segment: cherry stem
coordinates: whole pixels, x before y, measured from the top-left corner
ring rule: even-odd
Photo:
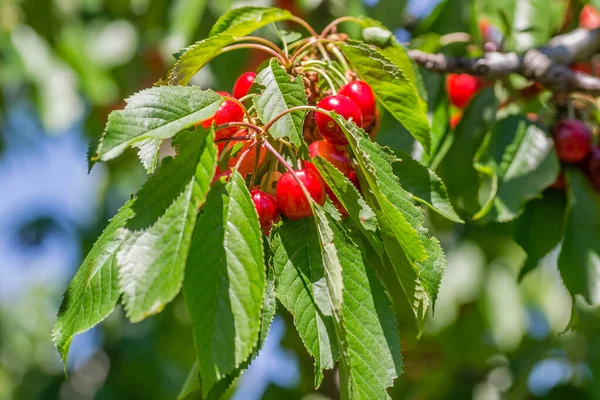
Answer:
[[[278,59],[283,65],[287,64],[287,60],[282,57],[279,53],[268,47],[263,45],[251,43],[244,43],[238,44],[228,46],[222,49],[221,53],[229,52],[230,51],[242,49],[254,49],[263,51],[272,55]]]
[[[348,79],[344,76],[343,72],[338,69],[335,65],[331,63],[332,64],[325,63],[324,61],[318,60],[310,60],[302,62],[302,65],[311,66],[316,65],[321,66],[326,70],[335,73],[338,78],[343,82],[348,83]]]
[[[267,141],[265,141],[265,146],[278,160],[291,174],[299,185],[305,196],[309,202],[309,204],[312,204],[312,199],[305,186],[301,180],[297,177],[296,172],[292,167],[271,144]]]
[[[350,70],[350,68],[344,56],[340,50],[336,45],[332,46],[331,46],[330,50],[335,56],[338,61],[342,64],[342,68],[346,71]]]
[[[232,101],[240,106],[244,112],[245,116],[249,122],[251,118],[249,112],[243,103],[239,100],[233,97],[227,97],[226,100]]]
[[[251,93],[244,96],[239,99],[238,98],[239,102],[243,103],[249,99],[250,99],[256,95],[255,93]]]
[[[271,119],[268,123],[263,126],[263,130],[266,132],[273,126],[275,122],[284,116],[292,112],[296,111],[305,110],[318,112],[326,115],[330,117],[330,112],[324,109],[314,106],[310,106],[301,106],[293,107],[282,112]]]
[[[362,25],[362,21],[358,18],[350,16],[343,16],[345,17],[340,17],[331,22],[330,24],[325,27],[320,36],[321,37],[325,37],[332,29],[338,25],[343,22],[355,22]]]
[[[232,122],[228,123],[222,124],[215,128],[215,131],[231,127],[243,127],[254,130],[255,132],[259,133],[263,132],[263,129],[255,125],[250,123],[240,122]]]
[[[227,138],[215,140],[214,143],[219,143],[233,141],[245,141],[250,140],[253,138],[249,136],[233,136]]]
[[[246,36],[238,39],[236,42],[246,41],[250,41],[263,44],[269,47],[282,56],[283,58],[287,59],[287,57],[285,53],[281,51],[281,50],[276,44],[269,40],[261,37],[251,36]]]
[[[331,90],[333,95],[337,95],[337,91],[333,82],[325,70],[323,69],[311,66],[307,66],[302,68],[302,70],[307,71],[312,71],[317,73],[323,77],[327,83]]]

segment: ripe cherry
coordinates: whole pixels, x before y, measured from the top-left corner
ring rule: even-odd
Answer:
[[[250,149],[238,167],[238,171],[243,177],[249,173],[253,172],[256,160],[257,152],[258,145],[256,145]],[[231,168],[235,167],[239,159],[244,152],[247,151],[252,144],[251,142],[247,142],[236,154],[235,156],[230,158],[227,165]],[[267,153],[266,147],[261,144],[260,149],[258,156],[259,157],[257,166],[261,165],[265,158]],[[236,144],[234,142],[230,142],[230,148]]]
[[[591,150],[591,133],[588,127],[582,122],[578,120],[562,120],[557,123],[553,130],[555,144],[559,158],[564,162],[575,163],[583,160]]]
[[[273,225],[279,219],[279,210],[276,198],[271,195],[259,190],[252,190],[251,193],[252,200],[256,208],[258,215],[261,227],[266,235],[270,235],[269,234]]]
[[[338,93],[340,95],[346,96],[354,102],[360,111],[363,119],[362,128],[366,130],[374,120],[376,116],[376,101],[374,92],[367,83],[359,80],[355,80],[350,82],[341,88]]]
[[[219,107],[213,117],[205,120],[200,123],[204,128],[209,128],[214,121],[217,126],[223,124],[231,122],[242,122],[244,118],[244,112],[240,105],[233,101],[226,98],[232,96],[225,92],[218,92],[224,99],[224,100]],[[236,133],[240,128],[235,127],[220,130],[216,132],[215,140],[225,139]]]
[[[580,13],[579,18],[579,26],[586,29],[591,30],[595,29],[600,27],[600,15],[596,9],[593,5],[588,4],[583,7]]]
[[[294,220],[312,216],[312,211],[310,204],[298,182],[290,172],[286,172],[281,176],[276,189],[276,195],[279,208],[282,213],[287,217]],[[303,183],[313,200],[320,205],[323,205],[325,201],[325,190],[318,175],[316,175],[313,171],[306,169],[295,171],[296,177]]]
[[[482,83],[480,79],[474,76],[467,74],[448,74],[446,81],[446,87],[449,98],[452,104],[459,108],[465,108],[470,100],[482,87]]]
[[[351,168],[350,160],[346,151],[343,147],[339,147],[325,140],[320,140],[312,143],[308,146],[310,159],[320,155],[328,161],[345,175],[347,175]]]
[[[348,97],[340,95],[332,95],[324,98],[318,103],[318,107],[330,111],[334,111],[347,120],[351,120],[360,127],[362,126],[362,116],[360,111],[356,104]],[[323,138],[334,144],[341,145],[347,144],[348,142],[342,130],[334,120],[323,113],[317,112],[315,116],[315,122]]]
[[[348,177],[351,182],[356,188],[356,189],[360,191],[360,184],[356,172],[353,170],[352,169],[348,175]]]
[[[233,90],[233,95],[237,100],[247,95],[256,77],[256,73],[252,71],[243,74],[237,79],[234,85]]]

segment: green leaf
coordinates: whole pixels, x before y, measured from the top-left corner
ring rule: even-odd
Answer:
[[[517,244],[523,248],[527,255],[527,259],[519,274],[519,279],[536,267],[541,259],[546,256],[549,252],[559,245],[564,233],[566,204],[564,194],[558,191],[548,191],[543,198],[533,200],[526,205],[525,210],[521,216],[513,222],[513,236]]]
[[[197,123],[211,117],[216,112],[222,101],[222,97],[210,90],[204,91],[197,87],[183,87],[161,86],[144,90],[127,99],[127,105],[124,110],[113,111],[109,116],[107,125],[98,147],[98,156],[100,160],[105,161],[115,158],[134,143],[149,138],[157,138],[162,139],[169,138],[181,131],[192,126]]]
[[[138,156],[147,173],[151,174],[155,171],[158,161],[159,156],[159,152],[163,142],[163,139],[153,138],[148,138],[141,141],[135,143],[131,146],[138,148]]]
[[[396,320],[389,300],[381,283],[370,266],[366,264],[358,247],[348,236],[338,223],[329,217],[325,222],[331,234],[330,238],[324,237],[324,245],[329,243],[332,252],[337,256],[335,263],[339,263],[343,281],[343,304],[342,309],[344,333],[348,355],[346,368],[350,383],[350,398],[389,398],[385,388],[392,386],[394,379],[402,373],[402,360]]]
[[[552,139],[536,125],[521,116],[511,116],[497,123],[486,149],[480,159],[480,163],[489,166],[500,180],[497,194],[494,200],[494,211],[488,217],[499,222],[506,222],[519,216],[523,212],[526,202],[538,196],[555,181],[560,169],[558,158],[555,153]]]
[[[319,238],[315,222],[311,218],[287,221],[275,232],[272,246],[273,252],[273,265],[276,277],[276,296],[284,307],[292,314],[296,328],[303,342],[309,353],[315,360],[315,387],[319,386],[323,378],[322,370],[333,368],[335,361],[339,358],[339,353],[334,326],[332,304],[326,281]]]
[[[465,111],[463,117],[450,138],[452,141],[436,172],[440,175],[447,188],[450,197],[456,209],[466,211],[470,216],[475,214],[482,208],[478,197],[481,184],[479,173],[474,165],[476,156],[484,140],[494,123],[497,106],[497,101],[492,89],[486,89],[476,95]]]
[[[199,362],[195,361],[189,373],[179,394],[176,400],[189,400],[194,399],[201,398],[201,391],[202,387],[199,378],[199,370],[198,363]]]
[[[235,8],[220,17],[213,26],[210,31],[209,35],[212,36],[224,33],[237,37],[245,36],[258,29],[272,23],[292,19],[293,15],[288,11],[276,8],[256,7],[242,7]]]
[[[558,260],[558,267],[566,287],[573,297],[577,294],[581,294],[590,305],[600,304],[600,294],[597,289],[600,282],[600,197],[593,189],[583,173],[574,169],[566,170],[566,178],[568,185],[567,210],[567,218],[562,248]]]
[[[304,89],[304,85],[300,74],[294,79],[280,66],[277,60],[271,59],[269,65],[258,74],[255,83],[265,88],[259,96],[254,97],[254,104],[261,122],[266,123],[279,114],[293,107],[308,105],[308,101]],[[269,130],[270,134],[275,138],[288,138],[297,148],[303,148],[306,146],[303,138],[303,123],[307,110],[298,110],[290,113],[279,119]]]
[[[423,146],[426,152],[429,153],[431,145],[429,121],[423,103],[414,86],[396,64],[390,60],[378,50],[373,48],[362,42],[349,41],[340,44],[340,47],[362,80],[366,81],[373,89],[377,98],[381,103]]]
[[[212,188],[202,214],[198,220],[186,269],[186,277],[183,288],[185,301],[192,321],[203,395],[207,396],[216,385],[226,379],[251,356],[257,345],[261,328],[261,311],[265,289],[265,266],[263,254],[262,236],[257,213],[244,180],[239,173],[234,172],[226,185],[219,181]]]
[[[461,223],[465,222],[458,216],[451,203],[446,188],[441,178],[430,169],[424,166],[407,154],[403,153],[399,153],[400,159],[393,164],[393,170],[396,176],[398,176],[404,189],[413,195],[415,201],[425,204],[441,215],[454,222]]]
[[[434,304],[445,265],[445,259],[440,244],[435,238],[431,238],[423,225],[423,211],[411,203],[411,195],[404,190],[393,173],[392,164],[397,160],[395,156],[371,141],[364,131],[351,122],[345,120],[333,112],[331,117],[337,121],[345,133],[352,151],[358,162],[359,170],[357,171],[366,200],[375,213],[380,224],[382,240],[386,254],[381,256],[382,266],[393,265],[397,280],[403,288],[418,324],[419,334],[423,331],[427,309]],[[389,276],[389,271],[380,271],[381,275]]]
[[[117,267],[114,255],[122,242],[123,236],[119,229],[134,215],[131,200],[122,207],[102,233],[88,254],[65,292],[58,314],[57,320],[52,333],[52,339],[58,350],[66,369],[68,352],[72,339],[75,335],[87,331],[107,317],[115,307],[120,296],[117,275]]]
[[[120,283],[124,304],[131,321],[136,322],[158,312],[177,295],[182,284],[184,269],[197,216],[197,212],[204,202],[216,169],[217,154],[214,144],[214,132],[212,127],[208,135],[200,134],[201,128],[193,132],[186,132],[173,143],[180,149],[180,154],[160,168],[139,191],[132,205],[135,215],[127,223],[123,231],[125,238],[117,254]]]
[[[376,270],[387,289],[396,310],[404,312],[408,304],[404,292],[394,268],[389,259],[384,253],[383,244],[381,240],[378,223],[374,212],[367,204],[353,184],[336,168],[320,156],[312,159],[313,164],[317,167],[322,177],[348,213],[349,217],[360,232],[360,236],[354,238],[372,267]],[[410,268],[405,256],[406,265]]]
[[[261,320],[261,327],[259,335],[258,344],[249,358],[225,378],[214,386],[207,398],[210,399],[216,399],[221,398],[235,380],[250,364],[258,355],[267,337],[271,325],[276,314],[275,281],[274,273],[271,266],[267,266],[266,284],[263,302]],[[201,397],[201,386],[198,363],[199,362],[195,361],[180,393],[178,400],[192,399]],[[269,251],[269,247],[265,246],[265,252]]]
[[[168,81],[169,85],[179,85],[183,86],[187,85],[194,75],[203,67],[215,57],[220,54],[221,49],[235,41],[234,36],[224,34],[210,37],[197,42],[178,53],[176,63],[169,72],[168,77]]]

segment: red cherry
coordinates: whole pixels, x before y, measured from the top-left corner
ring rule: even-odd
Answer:
[[[591,30],[595,29],[600,27],[600,15],[594,6],[588,4],[583,7],[580,13],[579,18],[579,26],[586,29]]]
[[[587,173],[592,184],[596,189],[600,189],[600,147],[594,147],[591,152],[590,157],[588,163]]]
[[[254,168],[258,145],[255,145],[248,153],[244,158],[238,167],[238,172],[243,176],[254,171]],[[231,168],[235,167],[242,153],[246,151],[251,146],[251,142],[248,142],[237,152],[235,156],[230,158],[227,165]],[[266,147],[262,145],[259,152],[258,157],[259,157],[257,166],[261,165],[265,158],[267,152]],[[232,142],[231,141],[230,148],[236,143]]]
[[[338,94],[346,96],[354,102],[360,111],[363,119],[362,128],[366,130],[374,120],[376,115],[376,101],[374,92],[367,83],[359,80],[354,80],[345,85],[339,90]]]
[[[244,119],[244,112],[240,105],[233,101],[227,99],[227,98],[232,96],[225,92],[216,92],[226,99],[221,103],[221,104],[213,117],[205,120],[200,123],[204,128],[209,128],[214,121],[217,126],[223,124],[231,122],[242,122]],[[216,132],[215,140],[225,139],[236,133],[240,128],[235,127],[220,130]]]
[[[312,143],[308,146],[310,159],[318,155],[324,158],[328,161],[345,175],[349,172],[351,167],[349,158],[345,149],[325,140],[320,140]]]
[[[247,95],[256,77],[256,73],[251,71],[243,74],[237,79],[234,85],[233,90],[233,95],[237,100]]]
[[[452,104],[459,108],[465,108],[470,100],[482,87],[482,83],[480,79],[468,74],[448,74],[446,81],[446,87],[449,98]]]
[[[348,175],[348,177],[351,182],[356,188],[356,189],[360,191],[360,184],[356,172],[353,170],[352,169]]]
[[[279,210],[276,198],[271,195],[259,190],[251,190],[251,196],[257,211],[261,227],[266,235],[269,234],[273,225],[279,219]]]
[[[593,72],[591,63],[587,62],[576,62],[570,65],[570,67],[573,72],[579,72],[587,74],[592,74]]]
[[[582,122],[578,120],[562,120],[557,123],[553,130],[555,144],[559,158],[564,162],[575,163],[583,160],[591,150],[591,133],[588,127]]]
[[[340,95],[332,95],[324,98],[318,103],[318,107],[330,111],[334,111],[347,120],[351,120],[360,127],[362,126],[362,116],[360,111],[356,104],[348,97]],[[334,144],[341,145],[347,144],[348,142],[342,130],[333,119],[324,114],[317,112],[315,116],[315,122],[323,138]]]
[[[277,185],[276,194],[278,205],[281,212],[287,217],[294,220],[312,216],[312,211],[310,204],[298,182],[290,172],[286,172],[281,177]],[[323,205],[325,201],[325,191],[320,179],[314,172],[308,169],[302,169],[295,172],[296,177],[303,183],[313,200],[320,205]]]

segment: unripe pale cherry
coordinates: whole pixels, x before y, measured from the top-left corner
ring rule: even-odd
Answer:
[[[233,95],[237,100],[247,95],[256,77],[256,73],[252,71],[243,74],[237,79],[234,85],[233,90]]]
[[[251,190],[251,197],[257,211],[261,227],[266,235],[268,236],[274,223],[276,223],[279,218],[279,210],[276,198],[270,194],[257,190]]]
[[[287,218],[294,220],[312,216],[313,214],[309,201],[306,197],[301,187],[290,171],[282,175],[277,184],[276,193],[277,202],[280,210]],[[312,171],[307,169],[303,169],[294,172],[299,181],[303,183],[312,199],[319,205],[323,205],[325,201],[325,190],[318,175]]]
[[[371,87],[366,82],[359,80],[354,80],[345,85],[339,90],[338,94],[346,96],[354,102],[360,111],[363,119],[362,122],[362,128],[366,130],[373,122],[376,116],[376,100],[375,95]]]
[[[451,103],[461,109],[465,108],[473,96],[481,89],[482,85],[481,79],[468,74],[448,74],[446,81],[446,89]]]
[[[591,139],[592,139],[590,130],[582,121],[570,119],[560,121],[554,126],[553,133],[557,152],[561,161],[571,163],[576,163],[583,160],[590,152],[592,146]]]
[[[240,105],[233,101],[226,99],[232,96],[225,92],[218,92],[224,99],[224,100],[219,107],[213,117],[205,120],[200,123],[204,128],[209,128],[214,121],[217,126],[227,123],[234,122],[242,122],[244,119],[244,112]],[[216,132],[215,140],[226,139],[234,134],[240,129],[237,127],[232,127],[230,128],[222,129]]]
[[[345,119],[350,120],[360,127],[362,126],[362,116],[360,111],[356,104],[348,97],[341,95],[332,95],[324,98],[318,103],[318,107],[328,111],[334,111]],[[342,130],[334,120],[323,113],[317,112],[315,116],[315,122],[318,129],[324,139],[332,143],[339,145],[346,145],[348,142]]]

